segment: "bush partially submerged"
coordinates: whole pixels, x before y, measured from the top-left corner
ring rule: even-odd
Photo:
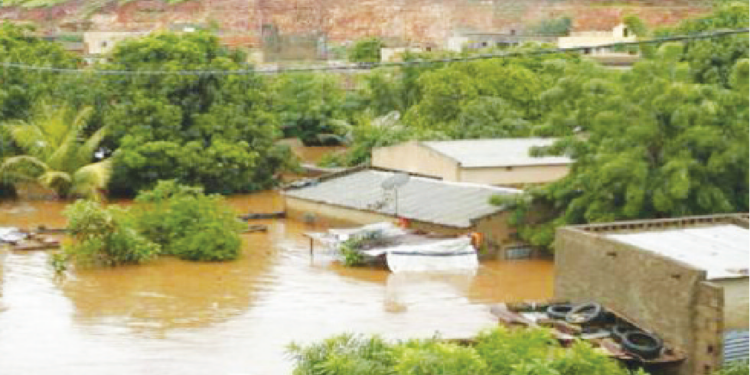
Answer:
[[[232,210],[219,195],[205,195],[200,188],[182,186],[171,180],[169,181],[160,181],[153,190],[141,194],[135,199],[140,207],[137,222],[141,232],[148,238],[162,246],[165,254],[173,255],[182,259],[198,261],[218,261],[233,260],[239,257],[241,246],[239,234],[243,227]]]
[[[103,207],[100,203],[86,200],[79,200],[67,208],[64,212],[68,220],[68,228],[72,237],[72,244],[64,247],[62,253],[54,258],[56,267],[63,268],[66,262],[71,261],[80,266],[112,266],[143,263],[157,256],[160,251],[160,247],[146,238],[135,230],[129,210],[115,206]]]
[[[185,260],[200,261],[222,261],[233,260],[239,257],[241,246],[240,232],[243,226],[236,218],[234,213],[219,195],[204,195],[202,189],[179,185],[174,181],[161,181],[154,190],[140,194],[137,199],[135,209],[129,210],[114,205],[106,207],[95,201],[80,200],[69,206],[65,211],[68,221],[67,227],[72,236],[72,244],[64,247],[63,251],[53,258],[54,267],[60,271],[70,262],[80,266],[112,266],[143,263],[160,255],[173,255]]]

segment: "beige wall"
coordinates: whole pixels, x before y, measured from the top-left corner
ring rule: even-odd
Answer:
[[[569,165],[540,165],[536,166],[499,167],[487,168],[464,168],[460,169],[460,182],[468,182],[513,187],[521,185],[547,183],[560,179],[568,174],[569,170]]]
[[[400,170],[412,173],[438,177],[448,181],[459,181],[458,167],[458,163],[448,157],[428,148],[422,146],[417,142],[408,142],[403,144],[387,147],[381,147],[373,149],[371,164],[376,167]]]
[[[371,165],[375,167],[400,170],[412,173],[437,177],[447,181],[467,182],[514,187],[532,184],[548,183],[564,177],[569,171],[569,165],[547,165],[479,168],[461,168],[456,161],[436,151],[422,146],[417,142],[410,142],[394,146],[373,149]]]
[[[750,307],[748,299],[750,292],[748,278],[734,278],[736,279],[715,280],[711,281],[723,288],[725,305],[724,310],[724,326],[725,330],[731,330],[748,329],[750,317],[749,313]]]
[[[389,215],[352,209],[285,196],[285,209],[287,218],[298,221],[302,221],[310,214],[314,215],[316,223],[325,227],[362,225],[380,222],[390,222],[397,223],[397,219]],[[509,239],[509,234],[513,232],[507,224],[508,213],[503,212],[498,214],[488,216],[477,220],[475,225],[470,228],[457,228],[412,220],[410,224],[410,228],[436,233],[450,235],[468,234],[472,232],[478,232],[482,234],[483,244],[487,251],[484,257],[502,257],[501,250],[517,243]]]
[[[101,54],[105,54],[109,52],[114,48],[116,44],[124,40],[135,38],[147,35],[145,32],[85,32],[83,37],[85,48],[87,53],[96,55]]]
[[[577,302],[595,300],[623,314],[643,328],[655,332],[669,344],[686,351],[687,360],[677,368],[679,374],[698,375],[709,374],[719,366],[721,360],[722,334],[724,327],[724,292],[721,286],[707,281],[705,272],[673,260],[631,246],[607,239],[599,234],[573,228],[563,228],[557,231],[555,243],[555,298]],[[740,293],[735,288],[731,287],[728,293]],[[747,278],[744,289],[747,294]]]

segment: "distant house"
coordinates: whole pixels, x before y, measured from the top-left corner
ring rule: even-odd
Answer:
[[[609,28],[602,30],[597,30],[575,31],[571,32],[570,36],[560,37],[557,42],[559,48],[567,48],[586,47],[585,53],[590,54],[596,54],[610,52],[598,47],[610,44],[624,42],[634,42],[638,38],[630,31],[626,25],[620,23]]]
[[[446,41],[445,45],[445,49],[450,51],[459,52],[467,50],[496,47],[504,47],[517,46],[526,43],[534,42],[535,43],[549,43],[553,44],[557,42],[557,37],[552,36],[526,35],[520,34],[513,30],[507,33],[489,32],[481,32],[463,33],[449,37]]]
[[[571,160],[566,157],[534,157],[530,155],[531,148],[551,145],[555,139],[529,138],[515,138],[511,139],[488,139],[445,141],[414,141],[393,146],[373,149],[371,164],[375,167],[403,170],[412,173],[440,178],[447,181],[468,182],[510,187],[515,187],[552,182],[563,177],[568,173]]]
[[[91,31],[83,33],[83,41],[85,46],[86,54],[91,55],[101,55],[109,53],[114,48],[116,44],[124,40],[141,37],[147,35],[149,32],[118,32]]]
[[[323,177],[309,185],[284,189],[284,198],[287,217],[307,221],[313,220],[329,225],[361,225],[386,221],[393,221],[398,218],[408,220],[409,227],[443,234],[456,235],[477,232],[481,234],[483,243],[489,254],[504,258],[508,253],[515,254],[521,253],[527,248],[515,240],[514,231],[508,225],[508,214],[503,207],[490,204],[490,197],[497,195],[519,194],[519,190],[474,184],[449,182],[412,175],[407,180],[404,174],[396,171],[373,168],[357,168]],[[394,189],[384,188],[384,182],[397,176],[404,177],[403,185]]]
[[[750,259],[750,234],[747,214],[722,215],[622,222],[567,227],[557,230],[555,245],[555,297],[573,302],[597,301],[631,319],[640,326],[657,334],[667,343],[684,351],[688,359],[673,372],[682,375],[701,375],[713,373],[725,363],[748,358],[748,263]]]

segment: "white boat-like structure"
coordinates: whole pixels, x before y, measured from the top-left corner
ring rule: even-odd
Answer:
[[[371,263],[384,263],[393,273],[412,272],[448,272],[475,273],[479,265],[477,252],[469,236],[449,237],[400,228],[389,222],[382,222],[349,229],[332,229],[322,233],[305,233],[312,240],[317,241],[334,251],[339,251],[343,243],[352,239],[360,239],[363,245],[357,250]]]

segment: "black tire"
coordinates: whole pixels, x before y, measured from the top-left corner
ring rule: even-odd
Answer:
[[[565,320],[567,314],[574,306],[570,304],[557,304],[555,305],[551,305],[547,307],[546,312],[550,317],[554,319]]]
[[[577,324],[584,324],[592,322],[600,318],[603,310],[601,305],[595,302],[591,302],[578,305],[574,307],[566,314],[565,319],[567,322]]]
[[[663,346],[662,340],[656,336],[642,331],[634,330],[625,333],[622,337],[621,346],[622,344],[623,349],[644,359],[652,359],[658,357],[661,353]]]
[[[611,331],[613,336],[618,342],[622,342],[623,338],[623,336],[627,333],[635,330],[635,329],[627,325],[620,323],[618,323],[613,326]]]

